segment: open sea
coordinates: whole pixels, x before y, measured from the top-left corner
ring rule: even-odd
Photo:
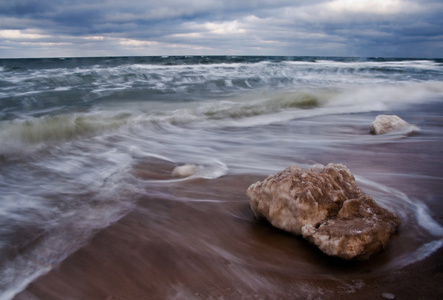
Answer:
[[[443,59],[336,58],[324,57],[172,56],[168,57],[114,57],[90,58],[0,59],[0,299],[12,299],[38,278],[56,268],[63,261],[90,242],[96,235],[151,199],[180,203],[191,209],[173,213],[192,222],[193,231],[180,232],[163,210],[160,215],[153,204],[145,217],[160,222],[150,228],[158,240],[176,249],[186,249],[198,257],[226,263],[217,266],[224,278],[243,278],[231,286],[241,294],[247,294],[251,285],[269,295],[279,295],[270,278],[264,283],[263,270],[290,274],[300,278],[319,276],[352,279],[358,285],[360,271],[369,267],[368,262],[342,270],[321,264],[325,256],[320,253],[306,253],[307,243],[296,237],[283,235],[269,245],[269,228],[256,222],[248,211],[247,186],[293,164],[308,168],[316,164],[343,163],[352,171],[361,189],[383,206],[399,215],[403,224],[386,251],[374,258],[370,264],[372,274],[397,270],[427,258],[443,246]],[[377,136],[369,134],[369,126],[378,114],[395,114],[417,127],[399,132]],[[194,164],[196,173],[190,177],[178,178],[172,176],[173,167]],[[289,265],[284,259],[263,263],[264,252],[291,257]],[[288,253],[283,254],[287,240],[297,240]],[[188,262],[188,266],[198,268],[198,262]],[[253,271],[251,266],[260,266],[260,272]]]

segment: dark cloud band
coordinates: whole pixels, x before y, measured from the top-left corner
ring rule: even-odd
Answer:
[[[70,1],[43,0],[39,1],[17,0],[0,3],[0,16],[4,22],[0,30],[0,57],[145,55],[203,54],[268,55],[392,56],[403,57],[440,57],[443,52],[443,23],[442,19],[443,5],[442,1],[374,0],[348,1],[342,0],[320,1],[293,1],[285,0],[249,1],[184,0],[135,2],[130,5],[126,2],[106,0]]]

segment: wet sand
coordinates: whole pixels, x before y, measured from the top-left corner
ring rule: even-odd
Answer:
[[[232,218],[229,222],[221,222],[220,215],[208,215],[203,221],[200,215],[218,211],[215,206],[207,205],[196,207],[158,199],[145,199],[145,203],[117,223],[98,234],[89,245],[75,253],[53,271],[30,285],[26,291],[14,299],[356,299],[381,299],[381,294],[387,292],[393,293],[397,299],[442,299],[443,262],[441,250],[423,262],[392,272],[371,275],[370,269],[360,270],[351,264],[329,259],[299,239],[275,230],[264,224],[255,224],[241,203],[231,203],[221,215],[228,214],[230,210],[242,211],[243,219]],[[347,276],[316,274],[315,270],[307,270],[306,276],[301,276],[300,271],[292,262],[301,258],[326,265],[332,273],[351,273]],[[170,234],[159,236],[157,227],[173,221]],[[219,243],[228,243],[233,252],[215,254]],[[150,210],[155,210],[159,214],[154,221]],[[184,238],[189,239],[186,246],[179,241]],[[201,230],[201,222],[207,227]],[[210,230],[216,230],[215,234],[210,234]]]
[[[443,250],[439,249],[430,256],[401,268],[386,267],[396,256],[409,247],[410,224],[403,224],[387,249],[366,262],[349,262],[328,257],[304,240],[276,229],[265,222],[254,220],[245,192],[250,184],[265,177],[252,174],[229,174],[220,178],[211,180],[199,179],[157,184],[153,181],[146,185],[146,191],[137,201],[134,209],[120,220],[98,233],[82,248],[69,257],[49,273],[30,284],[27,289],[16,296],[15,300],[36,299],[265,299],[382,299],[382,293],[391,293],[398,299],[443,299]],[[305,158],[319,163],[340,162],[348,166],[353,173],[402,191],[412,199],[422,199],[430,209],[432,218],[439,224],[443,223],[443,190],[441,181],[443,177],[442,142],[429,136],[418,140],[403,138],[398,141],[351,147],[340,151],[324,149]],[[133,170],[135,178],[148,181],[169,179],[172,166],[143,160]]]
[[[377,271],[378,267],[390,259],[390,248],[368,262],[360,263],[346,262],[326,256],[302,239],[272,228],[269,224],[256,221],[249,209],[248,202],[243,192],[251,182],[257,179],[253,176],[226,176],[216,180],[195,180],[192,191],[188,190],[186,184],[178,184],[173,192],[205,201],[202,187],[221,202],[183,202],[146,196],[139,200],[137,208],[114,224],[97,234],[88,245],[76,252],[48,274],[35,281],[14,299],[243,299],[356,299],[382,299],[381,293],[393,293],[397,299],[440,299],[443,294],[443,253],[441,249],[425,260],[399,270]]]

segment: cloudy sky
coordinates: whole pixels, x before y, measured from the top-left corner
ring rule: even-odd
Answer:
[[[363,56],[443,58],[443,0],[237,0],[0,0],[0,58],[28,57],[111,56],[146,55],[216,55]]]

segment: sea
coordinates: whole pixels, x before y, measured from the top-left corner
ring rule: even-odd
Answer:
[[[244,190],[232,195],[216,193],[210,188],[222,179],[227,191],[240,182],[254,182],[294,164],[307,169],[317,164],[342,163],[350,169],[362,190],[384,207],[399,215],[402,225],[384,254],[377,258],[372,273],[401,269],[429,257],[443,245],[443,59],[362,58],[344,57],[180,56],[142,57],[121,57],[0,59],[0,299],[11,299],[40,277],[54,269],[70,256],[93,240],[95,235],[121,219],[149,197],[182,203],[224,205],[233,197],[248,209],[248,200]],[[203,242],[205,256],[221,257],[236,263],[254,256],[253,248],[259,237],[247,236],[238,247],[225,247],[219,240],[216,251]],[[413,125],[403,130],[382,135],[369,134],[370,125],[379,114],[397,115]],[[295,257],[292,263],[304,267],[294,268],[300,277],[329,272],[321,267],[315,259],[298,261]],[[232,212],[219,219],[224,223],[233,218],[248,219],[237,226],[255,226],[253,218],[245,213]],[[184,165],[193,172],[186,177],[174,177],[171,170]],[[157,231],[172,232],[165,222]],[[192,218],[207,218],[203,210]],[[181,193],[178,185],[194,191]],[[180,242],[187,248],[186,235]],[[154,209],[148,216],[156,218]],[[298,239],[286,235],[284,239]]]

